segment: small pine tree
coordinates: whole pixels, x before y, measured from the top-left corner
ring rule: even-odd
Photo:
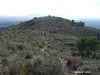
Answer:
[[[81,56],[85,55],[85,53],[87,57],[88,57],[92,54],[98,49],[99,43],[97,39],[95,38],[82,38],[79,40],[78,41],[76,44],[76,46],[78,50],[81,54]],[[92,52],[93,53],[91,53],[91,52]]]
[[[71,22],[71,25],[75,25],[73,24],[75,23],[73,19]]]

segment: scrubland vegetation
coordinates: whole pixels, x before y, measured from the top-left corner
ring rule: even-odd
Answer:
[[[47,16],[45,17],[35,18],[33,19],[20,24],[10,29],[5,30],[0,32],[0,75],[99,75],[100,73],[100,63],[99,65],[100,59],[100,47],[99,42],[97,39],[97,33],[100,33],[100,30],[97,29],[84,26],[75,26],[71,24],[72,21],[58,17]],[[91,41],[91,43],[87,41],[89,41],[89,37],[92,37],[96,39]],[[88,48],[90,56],[91,57],[85,56],[89,53],[86,53],[87,46]],[[75,71],[85,72],[89,72],[87,73],[75,73]],[[81,39],[82,37],[86,37],[83,41],[82,43]],[[81,49],[83,53],[82,55],[81,53]],[[84,49],[82,48],[83,46],[84,44]],[[90,44],[86,44],[87,42]],[[96,45],[95,47],[94,49],[94,45]],[[84,57],[81,56],[85,55],[84,56]]]

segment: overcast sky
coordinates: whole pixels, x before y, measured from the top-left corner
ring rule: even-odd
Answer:
[[[15,16],[23,16],[31,14],[38,14],[47,15],[58,16],[66,18],[100,18],[100,0],[0,0],[0,15]]]

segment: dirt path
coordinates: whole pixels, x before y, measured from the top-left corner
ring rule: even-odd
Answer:
[[[43,37],[44,41],[47,45],[43,48],[42,47],[41,51],[44,52],[49,55],[45,50],[46,50],[49,45],[50,47],[50,44],[46,41],[45,37]],[[58,60],[60,60],[60,62],[64,68],[66,65],[67,60],[66,62],[65,60],[60,58],[61,57],[57,57]]]
[[[42,52],[48,47],[46,46],[42,49],[41,50]]]
[[[60,62],[62,66],[62,67],[67,69],[66,66],[67,61],[65,59],[61,59],[59,56],[57,58]],[[45,36],[43,38],[45,43],[48,44],[42,49],[40,50],[43,52],[44,52],[49,55],[50,54],[45,51],[46,50],[49,45],[50,47],[50,44],[46,41]],[[77,74],[70,71],[69,70],[68,75],[77,75]],[[44,30],[43,33],[44,35]]]

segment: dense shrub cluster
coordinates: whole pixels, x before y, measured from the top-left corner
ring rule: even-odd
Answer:
[[[81,56],[86,55],[86,57],[90,57],[90,55],[94,54],[97,49],[99,48],[99,44],[100,42],[95,38],[82,38],[77,42],[76,46],[81,54]]]

